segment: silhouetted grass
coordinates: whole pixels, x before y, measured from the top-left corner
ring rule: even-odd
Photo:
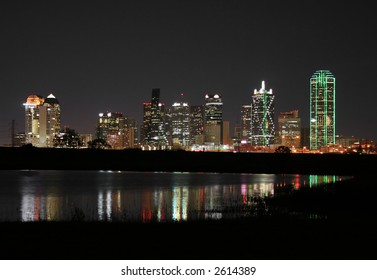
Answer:
[[[377,217],[377,208],[375,202],[377,195],[377,189],[372,177],[354,177],[348,180],[341,181],[318,185],[312,188],[306,187],[299,190],[295,190],[291,187],[287,187],[280,190],[276,188],[275,196],[266,199],[269,215],[279,216],[283,214],[288,215],[295,213],[300,213],[306,217],[315,216],[325,218],[333,218],[352,217],[363,218],[372,216]]]

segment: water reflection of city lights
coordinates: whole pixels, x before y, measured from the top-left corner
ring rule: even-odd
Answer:
[[[98,202],[97,204],[98,206],[97,210],[98,208],[98,218],[101,222],[103,219],[103,193],[100,191],[98,194]]]
[[[23,222],[34,221],[34,215],[35,211],[34,206],[35,206],[34,199],[33,195],[27,194],[26,194],[22,196],[21,205],[21,218]]]
[[[174,187],[173,190],[173,198],[172,202],[173,208],[172,215],[172,219],[176,221],[187,220],[188,204],[187,206],[188,198],[188,188],[186,187]]]
[[[107,191],[106,196],[106,209],[107,219],[110,220],[111,220],[112,210],[112,206],[111,208],[112,202],[111,191]]]
[[[62,195],[52,191],[47,187],[42,189],[29,177],[23,180],[25,185],[22,189],[21,202],[18,197],[18,205],[17,219],[24,221],[33,221],[44,220],[48,221],[68,219],[72,218],[72,210],[77,207],[83,210],[86,219],[105,221],[112,221],[116,218],[124,220],[160,221],[184,221],[192,219],[220,219],[227,218],[233,215],[243,215],[267,196],[273,196],[279,187],[289,186],[298,189],[304,187],[312,187],[324,183],[329,183],[341,180],[340,176],[326,175],[301,175],[297,174],[275,175],[266,174],[254,176],[244,174],[239,177],[235,175],[235,183],[220,184],[223,175],[216,175],[215,180],[211,174],[203,185],[200,180],[194,185],[190,185],[190,180],[195,180],[202,175],[160,173],[162,180],[172,182],[172,186],[160,186],[136,188],[132,187],[114,190],[114,182],[118,182],[114,176],[124,176],[128,174],[115,172],[111,173],[105,172],[101,174],[101,184],[97,191],[88,194]]]

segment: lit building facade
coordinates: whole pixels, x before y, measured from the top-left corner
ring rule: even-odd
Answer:
[[[146,128],[145,144],[157,149],[164,149],[167,147],[168,143],[166,136],[164,124],[164,111],[165,107],[163,103],[160,103],[160,89],[152,89],[152,97],[150,107],[150,112],[148,118],[150,119],[145,120]]]
[[[241,135],[240,140],[242,144],[251,144],[251,105],[242,105],[241,110]]]
[[[223,104],[221,96],[219,94],[209,95],[205,95],[204,126],[204,140],[205,144],[214,145],[221,145],[223,136]]]
[[[242,124],[236,123],[234,126],[233,136],[232,139],[233,145],[237,145],[241,144],[242,134]]]
[[[93,141],[93,135],[91,134],[79,134],[80,139],[82,143],[82,147],[84,148],[88,148],[88,143],[92,141]]]
[[[143,122],[140,133],[140,141],[142,145],[147,145],[147,134],[151,121],[151,102],[144,102],[143,105]]]
[[[46,99],[36,94],[32,94],[27,98],[26,103],[22,104],[25,106],[25,144],[31,144],[38,147],[53,147],[53,142],[54,138],[60,131],[60,106],[59,102],[53,94],[48,95]]]
[[[298,115],[298,110],[294,110],[289,112],[283,112],[279,113],[278,120],[278,130],[279,144],[291,148],[301,148],[301,120]]]
[[[60,131],[61,126],[60,119],[60,105],[58,101],[53,94],[49,94],[40,108],[39,113],[39,145],[42,147],[53,147],[53,142],[54,138]]]
[[[164,129],[166,137],[168,144],[169,147],[173,146],[172,131],[172,108],[170,107],[166,107],[163,105],[162,104],[162,108],[164,108],[163,119],[164,125]]]
[[[25,145],[26,141],[25,143],[25,133],[18,133],[14,135],[13,146],[16,147],[20,147],[24,145]]]
[[[172,105],[171,120],[171,129],[173,146],[186,147],[190,146],[190,108],[187,102],[176,102]]]
[[[138,146],[138,125],[135,119],[125,116],[119,112],[108,112],[104,113],[100,113],[97,123],[96,130],[96,138],[104,140],[110,145],[112,149],[134,148]]]
[[[97,123],[96,132],[96,138],[104,140],[114,149],[123,149],[125,146],[125,119],[122,113],[118,112],[108,112],[104,113],[100,113]]]
[[[204,106],[200,105],[193,105],[191,106],[190,107],[190,142],[192,146],[194,144],[201,145],[204,143]]]
[[[335,131],[336,127],[335,116],[335,77],[329,70],[317,70],[312,76],[310,80],[310,150],[316,150],[323,146],[336,143],[336,136]]]
[[[27,144],[31,144],[35,146],[39,146],[39,110],[44,101],[44,98],[34,93],[28,97],[25,103],[23,104],[25,108],[25,143]]]
[[[230,128],[230,122],[228,121],[223,121],[223,127],[222,140],[222,144],[230,146],[231,145]]]
[[[274,96],[271,88],[268,92],[265,88],[265,83],[266,82],[262,81],[262,85],[260,90],[255,89],[252,96],[251,113],[251,144],[254,146],[269,146],[274,144],[275,127],[274,124]]]
[[[125,140],[124,147],[127,148],[135,148],[139,146],[139,132],[138,123],[134,118],[128,117],[126,115],[125,119],[124,124],[125,122]]]
[[[351,147],[354,143],[358,141],[358,139],[354,136],[337,135],[336,138],[336,144],[341,145],[344,147]]]

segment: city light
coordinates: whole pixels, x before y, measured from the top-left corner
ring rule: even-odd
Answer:
[[[201,105],[192,105],[187,102],[174,101],[170,107],[160,101],[160,89],[153,89],[151,102],[143,102],[144,113],[142,126],[133,118],[114,112],[99,113],[95,138],[104,140],[112,149],[139,148],[144,150],[177,149],[201,151],[273,152],[280,146],[286,146],[294,153],[376,153],[374,142],[356,148],[351,146],[356,145],[357,139],[353,136],[346,142],[348,148],[328,146],[346,140],[335,134],[335,76],[328,70],[317,70],[310,79],[310,116],[309,129],[303,125],[296,109],[289,112],[280,112],[276,127],[274,118],[275,114],[275,97],[272,93],[272,89],[267,90],[264,79],[259,90],[255,89],[250,99],[250,104],[241,105],[241,116],[239,129],[236,124],[233,137],[229,128],[229,121],[223,120],[223,103],[220,93],[204,94],[205,102]],[[54,147],[53,140],[60,130],[60,106],[55,96],[51,92],[45,99],[33,92],[23,104],[25,108],[25,133],[11,136],[18,139],[15,145],[31,144],[40,147]],[[183,98],[183,92],[178,95]]]

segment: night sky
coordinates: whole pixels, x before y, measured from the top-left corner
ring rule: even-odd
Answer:
[[[377,78],[377,17],[370,1],[291,1],[232,1],[216,0],[188,1],[184,0],[164,1],[16,1],[1,1],[0,14],[1,43],[0,48],[0,86],[2,110],[0,120],[0,144],[10,141],[9,137],[11,120],[15,120],[17,132],[24,132],[24,108],[22,104],[33,91],[45,97],[51,92],[60,100],[62,125],[67,125],[80,133],[94,133],[98,112],[117,111],[142,121],[142,103],[151,99],[152,88],[161,88],[161,101],[170,106],[180,99],[180,93],[184,92],[184,99],[191,105],[204,105],[204,95],[218,93],[222,95],[224,104],[223,119],[231,121],[231,127],[239,121],[241,104],[251,104],[251,95],[254,89],[260,89],[262,79],[275,95],[275,120],[279,112],[298,109],[303,126],[309,127],[309,79],[316,70],[325,69],[330,70],[336,78],[336,102],[337,134],[348,135],[377,140],[376,112],[377,96],[375,82]]]

